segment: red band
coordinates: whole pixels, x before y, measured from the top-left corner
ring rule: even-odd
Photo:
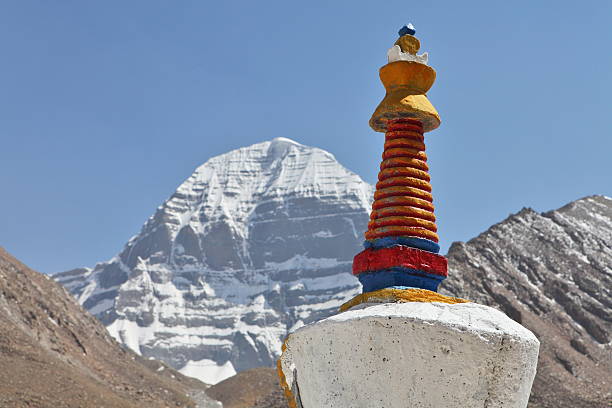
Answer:
[[[353,262],[353,274],[377,271],[397,267],[419,270],[444,277],[448,276],[447,259],[443,256],[418,249],[404,246],[394,246],[394,247],[379,249],[367,249],[356,255]]]
[[[391,119],[387,122],[388,130],[393,130],[406,126],[414,126],[418,128],[419,130],[423,131],[423,129],[421,121],[415,119],[405,118],[399,118],[395,119]]]

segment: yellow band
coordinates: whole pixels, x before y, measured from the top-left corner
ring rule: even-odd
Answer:
[[[389,168],[400,167],[409,167],[419,169],[425,171],[429,170],[427,163],[421,160],[413,158],[390,158],[382,161],[380,168],[381,170]]]
[[[407,147],[417,149],[423,151],[425,150],[425,145],[423,142],[412,139],[404,138],[397,138],[395,139],[391,139],[386,141],[384,145],[384,149]]]
[[[393,216],[412,216],[422,218],[430,221],[435,222],[436,218],[433,212],[419,208],[410,206],[393,206],[389,207],[383,208],[376,210],[372,210],[370,217],[372,221],[375,219]]]
[[[402,216],[392,216],[390,217],[378,218],[369,222],[367,227],[370,229],[374,229],[387,226],[407,226],[420,227],[425,228],[433,232],[437,232],[437,227],[435,223],[430,221],[419,218]]]
[[[380,171],[377,178],[381,181],[391,177],[406,176],[411,177],[418,178],[425,181],[430,181],[430,175],[425,171],[408,167],[393,167],[389,168],[386,168]]]
[[[423,161],[427,161],[427,156],[425,152],[419,149],[407,147],[399,147],[393,148],[385,149],[383,153],[383,159],[398,158],[415,158],[419,159]]]
[[[403,226],[390,226],[388,227],[380,227],[372,230],[368,230],[365,234],[365,237],[367,240],[380,238],[391,236],[412,236],[419,237],[431,240],[435,242],[439,242],[439,238],[436,233],[424,228],[419,227]]]
[[[426,181],[417,178],[407,177],[390,177],[377,183],[376,186],[377,189],[381,189],[390,187],[405,186],[409,186],[421,189],[426,191],[431,192],[432,188],[430,183]]]
[[[340,306],[340,312],[344,312],[357,305],[364,303],[395,303],[418,302],[435,302],[451,304],[468,303],[471,301],[465,299],[447,296],[431,291],[423,289],[399,289],[387,288],[358,295],[351,300]]]
[[[434,207],[432,203],[428,201],[413,197],[399,196],[393,196],[389,197],[380,199],[376,199],[373,204],[373,209],[379,209],[392,206],[402,206],[406,205],[418,207],[427,210],[434,211]]]
[[[432,194],[426,191],[416,188],[404,186],[394,186],[380,189],[375,191],[374,198],[376,200],[380,198],[385,198],[393,196],[412,196],[431,202],[434,200]]]

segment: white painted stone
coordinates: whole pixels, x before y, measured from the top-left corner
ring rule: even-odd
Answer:
[[[402,60],[405,61],[412,61],[420,63],[428,66],[428,53],[426,52],[420,55],[412,54],[402,51],[399,45],[395,45],[389,49],[387,55],[389,63]]]
[[[282,369],[288,383],[299,397],[303,408],[392,408],[423,407],[492,408],[526,408],[536,370],[539,342],[531,332],[496,309],[473,303],[454,304],[409,302],[359,305],[348,311],[300,328],[289,336],[287,347],[281,358]]]

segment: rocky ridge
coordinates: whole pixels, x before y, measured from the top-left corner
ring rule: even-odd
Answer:
[[[604,196],[591,196],[573,202],[559,209],[541,214],[526,208],[495,225],[477,237],[465,243],[454,243],[449,250],[449,279],[444,282],[441,291],[499,308],[512,318],[534,332],[541,342],[538,370],[532,391],[530,407],[604,407],[612,398],[612,366],[611,349],[612,307],[612,199]]]
[[[184,376],[158,361],[145,360],[120,346],[107,332],[102,324],[84,310],[63,288],[48,277],[30,269],[0,248],[0,368],[0,406],[9,408],[14,407],[106,407],[110,408],[183,407],[214,408],[219,406],[203,393],[207,387],[198,381]],[[198,403],[186,394],[198,395]]]

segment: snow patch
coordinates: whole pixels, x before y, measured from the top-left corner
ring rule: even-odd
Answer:
[[[222,364],[219,364],[212,360],[206,359],[195,361],[189,360],[185,366],[178,370],[180,372],[184,375],[195,378],[207,384],[214,385],[236,374],[236,370],[229,360]]]
[[[291,258],[283,262],[276,263],[267,261],[265,265],[267,269],[282,270],[313,269],[330,268],[338,265],[339,263],[335,258],[312,258],[301,255],[296,255]]]

